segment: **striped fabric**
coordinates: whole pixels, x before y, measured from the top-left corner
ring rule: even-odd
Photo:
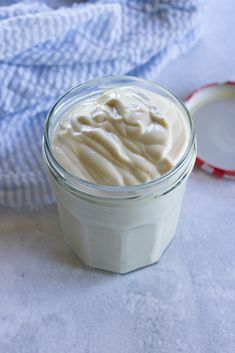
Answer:
[[[44,167],[41,156],[41,142],[45,117],[49,108],[62,93],[80,82],[102,75],[126,74],[137,75],[156,80],[159,72],[165,64],[190,48],[200,36],[199,23],[199,2],[195,0],[153,0],[149,1],[133,0],[107,0],[78,2],[66,7],[52,8],[45,2],[30,0],[19,1],[9,6],[0,6],[0,144],[0,204],[16,207],[26,206],[36,208],[55,201]]]

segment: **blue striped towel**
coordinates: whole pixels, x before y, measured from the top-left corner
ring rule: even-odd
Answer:
[[[71,5],[54,9],[45,1],[26,0],[17,2],[11,5],[0,6],[0,144],[0,204],[15,207],[27,206],[33,208],[52,203],[54,198],[41,157],[41,143],[45,116],[50,107],[63,92],[83,81],[102,75],[127,74],[138,75],[155,80],[162,67],[168,62],[190,48],[200,36],[199,24],[200,12],[199,0],[105,0],[77,2]]]

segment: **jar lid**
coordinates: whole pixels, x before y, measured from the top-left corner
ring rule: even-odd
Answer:
[[[194,121],[196,133],[198,150],[196,165],[205,171],[213,175],[235,180],[235,82],[228,81],[224,83],[214,83],[206,85],[198,89],[188,96],[185,103]]]

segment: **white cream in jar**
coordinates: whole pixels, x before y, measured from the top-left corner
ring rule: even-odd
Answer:
[[[86,265],[96,268],[121,273],[125,273],[157,262],[174,236],[187,179],[194,165],[196,152],[194,127],[187,110],[179,99],[165,89],[152,82],[132,77],[126,76],[102,78],[87,82],[73,89],[60,98],[49,113],[46,123],[43,152],[56,192],[57,202],[64,239]]]

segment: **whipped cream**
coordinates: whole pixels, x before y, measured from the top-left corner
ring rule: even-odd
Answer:
[[[189,133],[180,111],[175,104],[168,99],[156,93],[142,89],[136,89],[132,87],[123,87],[110,90],[99,96],[85,100],[74,106],[62,117],[55,131],[53,138],[53,153],[60,164],[73,175],[97,184],[110,185],[133,185],[145,183],[167,172],[177,163],[184,153],[188,144]]]

